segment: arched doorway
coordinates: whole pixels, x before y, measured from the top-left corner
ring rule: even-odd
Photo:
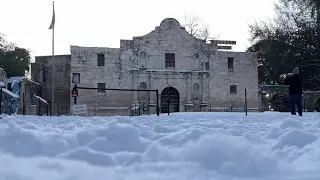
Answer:
[[[171,87],[166,87],[161,93],[161,113],[168,113],[168,96],[169,98],[169,105],[173,112],[179,112],[179,102],[180,98],[179,93],[175,88]],[[168,95],[169,93],[169,97]]]

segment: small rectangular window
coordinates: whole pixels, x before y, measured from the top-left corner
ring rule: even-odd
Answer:
[[[234,68],[234,58],[233,57],[229,57],[228,60],[228,68],[229,70],[233,70]]]
[[[165,68],[175,68],[175,54],[173,53],[165,53]]]
[[[237,94],[237,85],[230,85],[230,94]]]
[[[105,93],[106,84],[104,83],[98,83],[98,93]]]
[[[105,55],[103,54],[97,54],[97,66],[105,66]]]

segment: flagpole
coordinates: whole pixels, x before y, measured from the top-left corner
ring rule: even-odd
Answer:
[[[53,117],[54,114],[54,87],[55,73],[54,66],[55,68],[54,59],[54,25],[53,23],[52,30],[52,94],[51,109],[51,113]],[[54,0],[53,2],[53,12],[54,10]],[[53,16],[55,16],[54,14]]]

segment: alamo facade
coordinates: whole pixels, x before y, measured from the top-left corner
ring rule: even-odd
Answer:
[[[80,82],[77,86],[99,88],[98,90],[80,90],[77,99],[77,104],[86,104],[90,114],[107,115],[116,114],[129,115],[133,106],[140,107],[143,115],[143,107],[153,107],[156,101],[156,96],[154,92],[105,91],[100,88],[129,89],[159,89],[159,101],[160,113],[168,112],[167,100],[170,93],[170,111],[178,112],[193,111],[197,112],[230,108],[244,108],[245,96],[245,89],[247,89],[247,104],[249,108],[258,110],[259,106],[258,91],[258,67],[257,54],[252,52],[239,52],[220,50],[218,45],[221,41],[214,40],[209,43],[191,36],[180,24],[176,19],[168,18],[162,21],[160,25],[146,35],[135,37],[131,40],[120,40],[120,48],[70,46],[71,54],[55,56],[55,105],[62,106],[67,115],[74,102],[71,91],[75,84],[71,81],[73,76],[80,76]],[[51,56],[36,56],[36,62],[32,64],[32,77],[34,81],[43,84],[43,97],[50,102],[51,96]],[[56,115],[57,108],[56,106],[54,111]]]

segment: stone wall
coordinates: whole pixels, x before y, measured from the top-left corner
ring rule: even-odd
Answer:
[[[128,82],[126,82],[127,78],[124,77],[123,69],[121,67],[121,62],[119,58],[119,49],[107,48],[97,48],[83,47],[71,46],[71,72],[70,76],[72,77],[74,73],[80,73],[80,83],[76,85],[80,87],[88,87],[97,88],[98,83],[105,83],[105,88],[128,88]],[[131,92],[106,91],[105,93],[100,93],[96,90],[87,90],[79,89],[79,95],[77,99],[77,104],[86,104],[91,109],[97,107],[125,107],[129,108],[132,101]],[[105,61],[104,66],[97,66],[97,54],[104,54],[105,58],[104,59]],[[70,82],[71,89],[74,85],[74,83]],[[70,97],[71,102],[73,103],[73,97]]]
[[[167,18],[161,22],[160,26],[156,27],[153,31],[143,36],[135,37],[131,40],[120,40],[120,49],[115,48],[87,47],[71,46],[71,78],[74,73],[79,73],[81,81],[78,86],[91,87],[97,87],[97,83],[106,83],[106,88],[135,89],[141,88],[141,84],[146,84],[147,89],[159,89],[159,99],[161,105],[161,94],[164,89],[169,86],[178,90],[180,98],[179,105],[179,111],[187,111],[190,104],[192,107],[192,111],[205,111],[205,106],[209,105],[216,107],[228,108],[231,106],[240,108],[244,108],[244,89],[247,88],[248,94],[248,108],[259,108],[258,89],[258,65],[256,53],[217,51],[215,44],[210,44],[203,41],[192,36],[183,29],[179,22],[171,18]],[[130,92],[108,91],[105,93],[97,93],[97,90],[79,90],[78,104],[84,103],[91,107],[101,106],[102,107],[113,107],[130,108],[132,102],[141,100],[141,92]],[[175,57],[175,66],[172,68],[166,68],[165,63],[166,53],[174,53]],[[105,66],[97,66],[98,54],[104,54]],[[234,58],[234,68],[231,72],[228,68],[228,57]],[[237,85],[237,90],[236,94],[230,94],[230,85]],[[148,101],[156,101],[155,95],[150,94]],[[73,87],[74,83],[69,83]]]
[[[54,105],[55,103],[54,110],[54,115],[60,114],[61,115],[65,114],[69,114],[70,110],[70,93],[71,95],[70,87],[71,55],[55,55],[54,61],[55,67],[55,79],[54,86],[55,84]],[[52,56],[35,56],[35,63],[31,63],[31,79],[36,82],[42,84],[42,98],[46,99],[51,105],[52,79]]]
[[[213,69],[210,74],[211,79],[210,82],[210,104],[219,107],[228,107],[243,108],[245,103],[245,89],[247,89],[247,96],[248,108],[258,108],[259,104],[258,93],[258,63],[256,53],[244,52],[238,52],[218,51],[215,61],[213,62],[212,69]],[[230,94],[230,85],[237,85],[237,90],[236,94]],[[234,60],[233,69],[228,69],[228,58],[233,58]]]

